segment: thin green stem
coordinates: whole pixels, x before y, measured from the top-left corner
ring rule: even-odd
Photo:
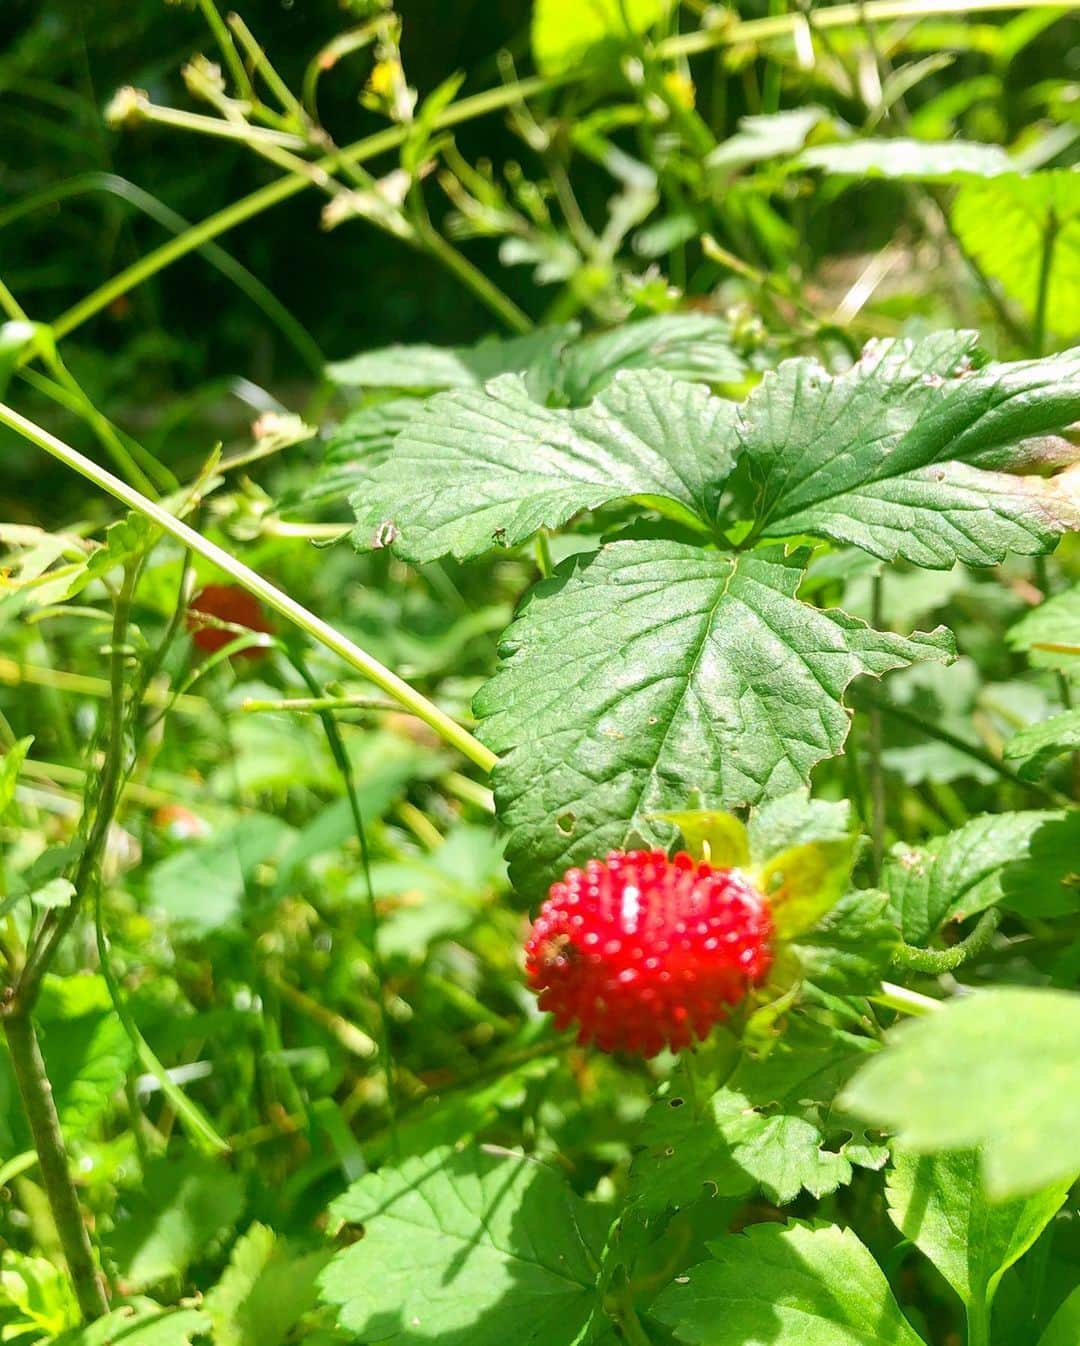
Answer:
[[[966,1306],[967,1335],[966,1346],[990,1346],[990,1312],[989,1305],[983,1298],[977,1298]]]
[[[861,703],[878,705],[886,716],[906,724],[984,764],[1004,779],[1024,790],[1038,794],[1059,807],[1069,807],[1071,803],[1067,796],[1041,782],[1025,780],[986,749],[965,740],[936,724],[887,699],[880,692],[864,689],[858,695]]]
[[[199,7],[216,41],[235,84],[240,96],[253,105],[258,102],[253,86],[230,33],[219,13],[214,0],[198,0]]]
[[[1037,358],[1044,354],[1046,342],[1048,298],[1055,246],[1060,225],[1052,209],[1048,215],[1041,251],[1037,293],[1032,335],[1033,353]]]
[[[361,865],[365,886],[368,938],[372,968],[378,989],[379,1027],[379,1054],[384,1074],[391,1150],[398,1152],[396,1084],[391,1042],[390,1020],[386,1003],[386,976],[379,949],[379,922],[372,878],[370,856],[365,826],[355,784],[352,766],[333,712],[321,708],[318,712],[333,759],[343,782],[360,851]],[[322,698],[323,689],[311,673],[300,651],[292,647],[286,651],[291,663],[308,687],[314,699]]]
[[[996,908],[990,908],[984,912],[970,934],[953,946],[944,950],[923,949],[903,943],[893,952],[892,964],[909,970],[937,975],[954,970],[984,952],[990,945],[1001,920],[1001,912]]]
[[[546,579],[551,577],[554,567],[549,540],[545,532],[542,530],[537,534],[535,542],[537,563],[542,578]]]
[[[26,963],[14,990],[12,1004],[28,1013],[32,1012],[37,1000],[42,979],[49,968],[60,944],[74,925],[88,892],[98,881],[101,858],[119,798],[124,772],[124,753],[126,710],[125,666],[127,625],[138,565],[130,562],[125,568],[120,591],[115,598],[110,651],[110,697],[108,731],[104,762],[95,794],[96,802],[92,821],[71,879],[74,895],[67,907],[49,911],[28,950]]]
[[[883,757],[883,738],[882,715],[880,706],[872,703],[868,715],[868,736],[870,767],[872,862],[873,881],[876,883],[880,873],[885,850],[886,812],[886,796]],[[871,591],[871,624],[875,630],[881,629],[883,618],[883,576],[879,573],[873,576]]]
[[[309,176],[296,173],[282,178],[232,204],[143,257],[93,291],[56,319],[52,326],[57,340],[68,334],[119,297],[210,240],[299,193],[310,185]],[[928,18],[937,15],[1039,8],[1045,0],[869,0],[864,4],[835,5],[815,12],[815,28],[858,27],[865,22]],[[723,47],[787,37],[806,19],[798,13],[730,24],[670,38],[657,45],[656,54],[664,60]],[[458,100],[435,119],[433,130],[445,129],[507,107],[523,99],[548,92],[583,78],[589,71],[583,66],[555,76],[533,76]],[[407,134],[406,127],[392,126],[325,156],[311,165],[329,173],[342,166],[364,162],[401,145]]]
[[[452,718],[364,650],[243,563],[66,443],[0,402],[0,424],[6,425],[136,512],[156,523],[162,530],[223,571],[232,580],[339,657],[431,727],[443,740],[488,772],[497,760],[494,754]]]

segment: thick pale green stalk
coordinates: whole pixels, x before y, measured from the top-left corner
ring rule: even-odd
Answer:
[[[131,509],[157,524],[162,530],[216,566],[247,591],[334,653],[435,730],[439,736],[487,772],[495,765],[496,756],[454,720],[372,656],[250,568],[87,457],[9,407],[0,402],[0,422],[62,462]]]

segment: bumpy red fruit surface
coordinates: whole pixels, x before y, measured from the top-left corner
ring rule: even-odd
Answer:
[[[667,1045],[677,1050],[702,1037],[768,973],[772,925],[766,901],[738,870],[716,869],[681,852],[671,859],[661,851],[614,852],[579,869],[571,869],[553,886],[531,930],[526,945],[526,973],[543,1009],[552,1012],[559,1029],[577,1023],[579,1042],[591,1042],[603,1050],[652,1056]]]
[[[239,627],[244,627],[255,632],[269,632],[270,628],[260,604],[247,591],[238,586],[212,584],[204,587],[191,603],[187,623],[196,647],[212,654],[238,638],[238,632],[200,622],[199,613]],[[237,653],[249,659],[264,656],[267,650],[258,646],[250,646]]]

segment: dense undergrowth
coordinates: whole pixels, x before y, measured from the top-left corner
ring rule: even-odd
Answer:
[[[649,0],[492,6],[492,46],[475,14],[466,73],[441,60],[431,15],[356,0],[328,17],[226,16],[201,0],[147,25],[144,79],[97,96],[109,44],[57,10],[28,16],[0,60],[0,86],[21,100],[0,222],[0,462],[4,463],[0,621],[0,1338],[24,1346],[341,1343],[759,1346],[1073,1346],[1080,1341],[1080,707],[1080,347],[1080,26],[1057,7],[892,0],[765,11]],[[688,1035],[666,981],[683,947],[707,962],[727,914],[689,937],[669,908],[654,933],[600,950],[583,1015],[603,1051],[553,1027],[522,971],[529,919],[567,869],[634,848],[688,852],[762,895],[742,983],[720,978],[725,1018],[692,1049],[655,1050]],[[588,903],[595,865],[530,945],[530,980],[574,973]],[[656,858],[620,901],[632,914],[671,877]],[[170,196],[161,163],[177,153],[189,204]],[[89,167],[64,118],[98,137]],[[63,42],[94,57],[69,79]],[[719,1011],[687,992],[703,1031]],[[42,134],[45,166],[14,141]]]

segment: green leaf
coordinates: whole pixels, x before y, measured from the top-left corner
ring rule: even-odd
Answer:
[[[20,771],[34,740],[34,736],[30,735],[18,740],[7,749],[0,761],[0,820],[2,820],[14,801]]]
[[[210,1320],[202,1310],[193,1308],[166,1309],[147,1299],[140,1297],[86,1326],[63,1334],[52,1342],[50,1346],[191,1346],[196,1339],[201,1340],[210,1328]]]
[[[78,975],[64,978],[50,976],[44,981],[36,1012],[42,1049],[62,1126],[69,1137],[83,1136],[110,1108],[133,1061],[133,1048],[120,1022],[116,1019],[105,981],[101,976]]]
[[[606,55],[605,48],[626,46],[634,36],[645,32],[660,21],[670,8],[671,0],[583,0],[534,0],[531,38],[534,60],[542,74],[556,74],[574,69],[583,63],[600,59]]]
[[[1037,1346],[1075,1346],[1080,1339],[1080,1287],[1076,1288],[1062,1304],[1047,1327]]]
[[[812,927],[836,904],[847,888],[860,842],[857,836],[851,835],[841,840],[809,842],[786,849],[773,856],[759,871],[758,878],[761,891],[767,896],[777,936],[782,939],[791,939]]]
[[[183,1275],[194,1261],[206,1257],[209,1247],[235,1225],[244,1205],[241,1179],[219,1163],[195,1156],[179,1160],[163,1158],[152,1161],[145,1168],[141,1187],[121,1196],[116,1222],[108,1240],[124,1284],[137,1291]]]
[[[1007,637],[1009,647],[1028,653],[1034,665],[1075,671],[1080,669],[1080,583],[1043,602],[1008,630]]]
[[[805,1190],[819,1197],[850,1181],[853,1163],[866,1164],[870,1156],[849,1152],[837,1137],[850,1135],[851,1127],[833,1106],[837,1091],[872,1043],[798,1019],[762,1059],[739,1051],[730,1038],[733,1060],[725,1063],[725,1087],[706,1093],[679,1068],[665,1093],[651,1106],[641,1125],[630,1178],[630,1198],[647,1213],[690,1204],[706,1192],[739,1197],[759,1188],[772,1201],[785,1205]],[[885,1162],[884,1152],[871,1158],[875,1167]]]
[[[548,410],[531,399],[521,378],[498,379],[482,391],[449,393],[429,401],[397,438],[391,458],[373,471],[352,500],[358,517],[353,539],[361,549],[392,543],[398,555],[418,563],[449,554],[462,559],[523,542],[539,529],[559,527],[576,513],[630,497],[647,497],[679,518],[702,526],[714,517],[720,488],[734,463],[733,404],[712,397],[706,388],[657,373],[628,372],[619,376],[588,409],[569,411]]]
[[[331,1209],[336,1217],[364,1227],[364,1238],[336,1256],[320,1280],[324,1298],[339,1307],[340,1326],[369,1341],[391,1337],[402,1346],[437,1341],[442,1346],[504,1346],[508,1338],[541,1346],[570,1346],[579,1341],[596,1304],[600,1252],[612,1217],[601,1206],[583,1204],[552,1169],[522,1156],[473,1148],[458,1152],[448,1147],[361,1178]]]
[[[808,790],[801,788],[779,798],[771,799],[752,810],[748,823],[748,835],[752,859],[760,864],[783,850],[809,844],[842,842],[851,835],[851,805],[846,801],[830,801],[810,798]]]
[[[80,1316],[70,1281],[63,1268],[46,1259],[28,1256],[8,1247],[0,1259],[0,1340],[19,1340],[26,1332],[43,1333],[50,1339],[79,1322]]]
[[[972,365],[978,355],[973,334],[945,332],[922,339],[871,342],[849,372],[833,378],[811,360],[787,361],[765,377],[740,411],[739,427],[759,536],[771,538],[813,534],[858,547],[885,560],[904,559],[929,568],[949,568],[958,560],[975,566],[997,563],[1010,550],[1025,554],[1044,552],[1061,532],[1078,524],[1078,503],[1065,478],[1011,475],[1026,459],[1015,446],[1032,437],[1061,430],[1080,415],[1080,352],[1028,363]]]
[[[274,815],[262,814],[243,818],[207,841],[200,843],[188,842],[183,848],[159,863],[150,872],[147,885],[150,903],[178,923],[204,932],[222,927],[239,918],[247,884],[257,866],[273,859],[295,832]]]
[[[740,382],[746,374],[746,364],[732,348],[732,331],[729,322],[715,315],[687,313],[664,315],[628,323],[614,329],[572,343],[563,348],[552,391],[556,399],[574,406],[584,406],[600,393],[620,370],[637,369],[653,372],[661,369],[677,379],[715,384]]]
[[[964,919],[1002,902],[1002,878],[1004,867],[1027,856],[1032,838],[1044,824],[1059,815],[1036,810],[975,817],[956,831],[934,838],[917,848],[901,844],[894,847],[884,866],[881,882],[888,894],[893,917],[906,943],[924,945],[947,921]]]
[[[1023,176],[1013,173],[987,182],[966,184],[957,194],[951,210],[952,225],[964,247],[990,277],[999,282],[1007,294],[1020,302],[1029,316],[1036,312],[1047,234],[1052,231],[1053,241],[1046,304],[1047,327],[1064,339],[1080,333],[1080,170],[1060,169]]]
[[[655,817],[659,821],[671,824],[680,832],[690,853],[696,858],[703,859],[717,867],[744,868],[750,864],[749,840],[746,827],[734,814],[713,810],[675,810],[658,813]]]
[[[423,344],[397,345],[359,354],[346,360],[328,365],[327,374],[333,382],[344,388],[436,391],[448,389],[477,387],[501,374],[524,371],[535,361],[555,351],[573,337],[577,330],[574,326],[542,328],[525,336],[503,340],[487,340],[473,346],[449,348]]]
[[[1006,762],[1019,762],[1018,775],[1026,780],[1038,780],[1050,762],[1062,754],[1080,749],[1080,709],[1072,709],[1018,731],[1006,744],[1003,755]]]
[[[1029,918],[1044,918],[1064,915],[1080,910],[1080,809],[1069,811],[1063,818],[1050,818],[1032,835],[1027,855],[1003,871],[1001,902],[1009,909]]]
[[[827,174],[866,178],[882,178],[950,183],[963,182],[973,178],[991,178],[1011,172],[1013,162],[1002,148],[996,145],[952,140],[936,142],[899,138],[869,139],[813,147],[801,155],[796,166],[820,170]]]
[[[60,877],[51,880],[29,894],[31,902],[41,908],[48,909],[70,906],[71,901],[75,894],[74,885],[67,879]]]
[[[1034,1192],[1080,1173],[1080,995],[1051,989],[988,988],[950,1003],[927,1018],[902,1024],[888,1035],[886,1049],[866,1064],[842,1096],[842,1103],[858,1116],[895,1131],[901,1144],[917,1152],[979,1148],[990,1198],[999,1200]]]
[[[359,408],[346,417],[329,436],[324,454],[312,479],[282,501],[283,506],[305,505],[311,506],[345,502],[373,469],[388,457],[395,439],[422,404],[416,397],[395,397]]]
[[[814,128],[830,118],[824,108],[808,106],[768,115],[745,116],[740,118],[736,133],[721,143],[706,156],[705,165],[710,174],[725,176],[749,165],[778,157],[792,155],[802,149]]]
[[[317,1304],[317,1278],[332,1254],[329,1248],[307,1253],[292,1252],[269,1227],[256,1223],[237,1241],[221,1279],[208,1293],[203,1304],[212,1326],[214,1346],[281,1346],[298,1321]]]
[[[943,631],[906,637],[876,632],[842,612],[813,609],[794,598],[805,557],[774,552],[734,556],[667,541],[616,542],[536,588],[505,638],[502,669],[475,697],[481,737],[502,759],[495,772],[496,799],[508,830],[512,880],[527,894],[541,890],[569,866],[625,844],[632,834],[658,841],[651,815],[683,805],[697,791],[711,807],[729,808],[800,787],[816,762],[841,750],[850,722],[841,700],[848,683],[860,673],[878,674],[918,658],[948,658],[952,641]]]
[[[889,1214],[894,1224],[935,1266],[967,1306],[990,1306],[1002,1276],[1033,1244],[1061,1206],[1072,1180],[1064,1179],[1025,1198],[992,1204],[985,1191],[978,1154],[972,1150],[929,1156],[898,1150],[887,1178],[886,1189]]]
[[[793,1223],[785,1227],[764,1223],[710,1245],[714,1260],[693,1267],[662,1292],[648,1312],[673,1330],[677,1340],[697,1346],[729,1346],[736,1342],[768,1342],[770,1346],[922,1346],[922,1341],[907,1322],[894,1299],[885,1276],[853,1232],[833,1226],[811,1228]]]
[[[845,995],[867,995],[878,989],[898,942],[897,930],[890,916],[886,894],[873,890],[857,890],[843,896],[812,929],[798,935],[787,951],[797,962],[799,978],[827,992]]]

